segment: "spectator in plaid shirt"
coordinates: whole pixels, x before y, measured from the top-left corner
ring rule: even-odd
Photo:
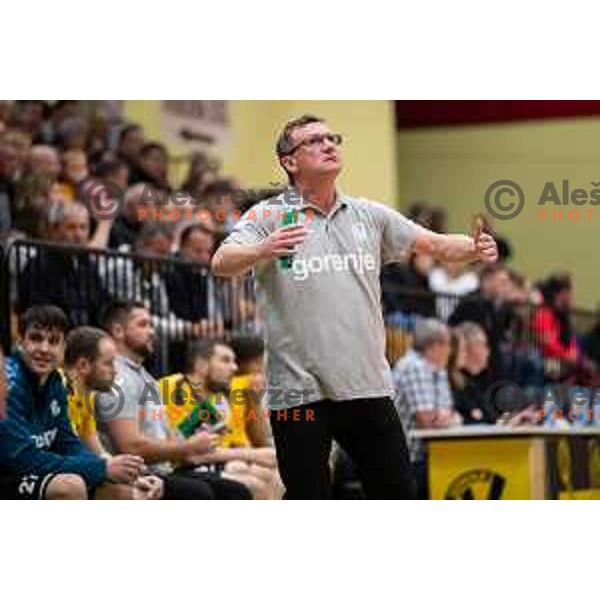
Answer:
[[[408,436],[410,452],[417,480],[419,498],[427,498],[426,466],[422,445],[418,440],[411,439],[410,432],[417,429],[447,428],[462,423],[461,417],[454,409],[447,371],[448,360],[450,351],[450,330],[444,323],[435,319],[425,319],[417,322],[413,347],[398,361],[393,370],[394,381],[397,393],[396,398],[396,407]]]

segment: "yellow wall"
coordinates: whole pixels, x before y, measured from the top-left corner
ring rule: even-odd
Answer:
[[[590,192],[593,188],[591,182],[600,182],[600,118],[585,119],[403,131],[398,134],[398,157],[401,205],[405,206],[412,200],[429,200],[447,207],[452,230],[463,230],[469,227],[471,214],[484,210],[485,191],[493,182],[503,179],[513,180],[522,187],[526,200],[524,210],[514,220],[494,222],[496,229],[512,241],[514,248],[514,266],[535,279],[555,269],[569,269],[575,276],[577,304],[581,306],[595,307],[600,297],[595,255],[600,227],[600,206],[545,206],[550,209],[563,209],[563,221],[538,220],[539,200],[546,181],[554,181],[560,192],[562,179],[570,179],[571,189],[579,187]],[[574,222],[568,220],[568,210],[579,208],[582,220]],[[593,221],[587,222],[586,208],[593,211]]]
[[[231,141],[221,151],[225,172],[235,175],[244,186],[267,187],[270,182],[285,182],[284,174],[279,168],[274,156],[274,147],[277,135],[282,125],[287,119],[306,113],[312,113],[327,119],[331,127],[344,135],[345,168],[340,180],[341,187],[350,194],[366,196],[393,204],[397,202],[397,178],[396,137],[394,123],[393,102],[387,101],[230,101]],[[157,101],[125,101],[126,117],[145,126],[148,139],[160,139],[159,105]],[[177,154],[186,151],[182,145],[171,149]]]

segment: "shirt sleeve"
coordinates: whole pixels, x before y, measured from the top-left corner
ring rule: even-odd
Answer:
[[[419,233],[425,233],[427,230],[407,218],[397,211],[377,202],[371,202],[371,211],[375,216],[381,229],[381,250],[382,264],[401,261],[407,259],[409,255],[416,238]]]
[[[433,385],[432,380],[429,373],[415,365],[411,365],[405,367],[401,372],[396,374],[395,381],[395,385],[401,394],[403,399],[407,403],[406,407],[413,418],[418,411],[431,410],[436,408]]]
[[[232,243],[247,245],[258,243],[265,239],[274,230],[274,220],[281,211],[277,206],[268,204],[268,201],[263,201],[249,209],[241,218],[234,228],[230,235],[224,240],[223,244]]]
[[[118,372],[110,391],[97,393],[95,397],[95,417],[98,422],[103,423],[121,419],[138,419],[138,410],[144,390],[134,382],[132,377],[128,377],[122,373]]]

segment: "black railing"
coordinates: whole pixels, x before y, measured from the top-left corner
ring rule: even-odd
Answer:
[[[176,258],[162,258],[110,251],[95,250],[47,243],[16,241],[4,250],[2,257],[2,285],[1,289],[3,346],[8,349],[15,333],[16,316],[28,307],[37,304],[53,304],[62,308],[68,315],[73,325],[98,325],[104,307],[114,300],[133,300],[143,303],[151,313],[159,342],[156,369],[165,371],[182,350],[184,341],[196,337],[228,337],[239,334],[259,334],[261,328],[256,312],[252,277],[225,279],[211,275],[209,266]]]
[[[256,306],[253,277],[226,279],[213,276],[208,266],[175,258],[160,258],[107,250],[103,251],[56,244],[27,241],[17,241],[0,249],[0,331],[2,345],[7,352],[15,339],[17,315],[33,304],[52,303],[64,309],[74,325],[97,325],[104,306],[112,300],[123,299],[141,301],[150,311],[158,334],[159,346],[154,367],[158,374],[179,366],[185,342],[194,337],[229,337],[240,334],[261,334],[262,328]],[[436,316],[453,324],[461,312],[484,325],[489,337],[493,361],[502,359],[505,377],[519,380],[510,369],[522,368],[523,362],[541,364],[544,379],[561,380],[572,374],[573,365],[550,359],[545,353],[545,332],[533,326],[538,307],[513,303],[486,305],[482,297],[461,298],[386,284],[383,293],[383,308],[388,334],[388,359],[394,363],[411,344],[414,324],[419,317]],[[580,341],[598,325],[597,313],[576,309],[570,314],[573,328]],[[598,327],[598,363],[600,358],[600,327]],[[472,300],[476,306],[464,308]]]
[[[494,302],[476,294],[461,297],[430,292],[425,290],[392,285],[388,283],[383,291],[384,314],[387,328],[387,355],[390,363],[395,363],[412,343],[415,324],[420,318],[435,317],[452,325],[467,321],[472,321],[482,326],[487,335],[490,347],[491,377],[539,387],[549,383],[570,383],[597,387],[600,383],[600,319],[598,313],[589,310],[575,309],[570,311],[569,318],[579,351],[577,360],[570,360],[556,356],[548,340],[551,333],[538,318],[541,307],[529,303],[509,302]],[[597,333],[597,351],[595,356],[587,350],[586,343],[594,329]]]

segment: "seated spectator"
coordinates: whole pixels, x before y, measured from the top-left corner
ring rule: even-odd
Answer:
[[[27,165],[32,144],[31,139],[27,134],[17,130],[9,129],[2,134],[0,139],[5,143],[13,148],[16,152],[16,166],[14,176],[17,181],[23,176]]]
[[[477,275],[468,264],[452,262],[445,262],[433,268],[429,273],[428,279],[429,289],[433,292],[439,295],[436,302],[437,306],[437,314],[438,318],[446,322],[454,310],[458,303],[460,297],[475,292],[479,286],[479,280]]]
[[[47,107],[47,119],[44,125],[44,131],[42,136],[45,142],[54,144],[58,144],[58,132],[64,122],[68,119],[77,116],[80,111],[80,101],[66,100],[60,100]]]
[[[207,185],[204,191],[203,199],[207,207],[215,217],[219,239],[220,243],[233,229],[237,222],[234,216],[233,210],[241,210],[234,202],[236,188],[236,184],[233,180],[221,178]]]
[[[500,264],[492,264],[483,268],[480,274],[480,293],[472,293],[462,298],[448,321],[452,327],[466,321],[477,323],[483,328],[488,339],[494,341],[491,350],[489,369],[485,370],[489,380],[487,387],[503,377],[503,354],[506,344],[510,342],[517,318],[511,305],[506,302],[511,290],[511,281],[506,267]]]
[[[112,110],[105,105],[101,105],[96,108],[90,120],[88,132],[86,149],[90,165],[97,174],[97,165],[110,156],[116,160],[116,155],[110,148],[113,136],[113,130],[117,123],[118,117]],[[127,186],[127,182],[121,189],[125,190]]]
[[[116,347],[114,341],[105,331],[90,327],[80,327],[71,331],[66,338],[65,355],[65,372],[67,388],[69,392],[68,403],[69,418],[74,431],[89,450],[100,456],[109,458],[110,454],[103,448],[98,436],[95,415],[95,393],[109,391],[114,382],[115,370]],[[156,477],[147,475],[138,477],[132,486],[123,486],[119,491],[119,499],[159,499],[162,494],[162,481]]]
[[[13,226],[33,238],[47,238],[47,225],[45,221],[49,211],[58,200],[56,192],[62,192],[58,183],[49,182],[44,176],[25,174],[15,186],[15,192],[13,208]]]
[[[415,469],[420,498],[427,498],[426,467],[423,447],[419,440],[410,437],[410,433],[417,429],[447,428],[458,425],[462,422],[459,414],[454,410],[452,396],[448,379],[447,367],[450,350],[450,333],[446,324],[434,319],[425,319],[417,322],[415,328],[414,347],[395,365],[392,373],[396,390],[396,407],[408,435],[412,461]]]
[[[139,156],[139,165],[131,169],[130,182],[132,184],[140,182],[152,184],[157,190],[170,192],[171,188],[168,179],[169,156],[167,150],[162,144],[154,142],[148,142],[141,148]]]
[[[156,191],[149,184],[139,183],[130,187],[124,194],[124,202],[122,210],[115,220],[109,239],[109,247],[123,251],[129,251],[133,250],[138,235],[146,220],[142,218],[142,210],[147,210],[149,205],[155,206],[151,200],[155,195]]]
[[[388,322],[405,326],[411,331],[414,325],[415,316],[434,317],[436,313],[436,299],[429,287],[428,275],[434,265],[433,259],[426,255],[416,255],[412,254],[407,264],[393,263],[384,265],[381,272],[382,300],[384,313]]]
[[[84,252],[74,252],[55,247],[47,248],[39,247],[36,255],[29,260],[19,278],[18,293],[18,305],[22,311],[32,305],[50,303],[63,309],[70,317],[74,325],[86,325],[95,323],[99,309],[107,300],[98,272],[98,257]],[[49,234],[52,241],[68,245],[74,249],[84,249],[90,242],[90,222],[89,215],[85,207],[77,202],[69,205],[59,205],[49,214]]]
[[[43,134],[45,111],[45,105],[44,101],[38,100],[18,100],[12,106],[12,111],[10,125],[21,131],[27,133],[35,144],[39,144],[43,138]]]
[[[71,115],[63,119],[55,130],[55,138],[54,142],[63,152],[67,152],[71,150],[85,151],[87,149],[89,132],[88,124],[80,115]]]
[[[449,362],[449,376],[455,407],[461,416],[465,424],[495,423],[499,413],[491,406],[485,404],[487,390],[485,378],[479,378],[480,374],[487,368],[490,354],[490,350],[485,331],[478,324],[470,322],[463,322],[453,330],[453,346]]]
[[[96,414],[101,440],[105,448],[112,452],[130,452],[141,456],[149,466],[150,472],[163,480],[164,499],[240,499],[251,498],[248,489],[223,472],[210,473],[194,470],[216,448],[216,437],[203,430],[186,439],[169,426],[161,400],[158,382],[143,368],[143,362],[151,356],[154,350],[155,333],[150,314],[143,304],[132,302],[116,302],[106,308],[103,320],[105,328],[116,342],[118,355],[116,360],[117,374],[115,380],[118,392],[103,393],[96,396]]]
[[[214,280],[210,273],[210,261],[215,248],[215,228],[212,219],[197,223],[193,223],[183,229],[180,236],[180,249],[172,257],[186,262],[169,270],[166,279],[166,283],[170,306],[176,316],[192,322],[204,323],[204,329],[203,334],[208,334],[212,324],[216,325],[217,318],[215,300]]]
[[[532,322],[533,330],[538,337],[544,358],[555,359],[573,365],[577,362],[579,354],[575,333],[571,323],[570,313],[573,307],[573,289],[570,275],[563,273],[550,276],[540,287],[544,301],[542,306],[536,312]]]
[[[83,150],[68,150],[63,155],[63,169],[60,184],[63,197],[69,201],[75,200],[78,196],[81,183],[88,178],[89,174],[88,168],[87,157]]]
[[[41,176],[49,182],[56,182],[62,170],[61,164],[57,150],[53,146],[39,145],[31,147],[29,162],[29,173],[35,176]]]
[[[151,313],[154,326],[158,332],[159,350],[152,358],[152,364],[148,365],[153,373],[162,373],[167,369],[166,360],[170,347],[192,336],[201,335],[207,331],[201,324],[178,317],[171,307],[167,283],[174,270],[181,266],[153,259],[169,257],[173,241],[172,230],[168,224],[157,222],[145,223],[135,241],[136,255],[108,256],[100,265],[100,275],[109,294],[114,299],[123,300],[132,299],[145,305]]]
[[[170,424],[186,437],[204,429],[219,431],[217,449],[201,459],[211,471],[222,471],[245,484],[252,492],[255,499],[272,499],[276,496],[279,478],[276,469],[275,449],[266,447],[252,448],[247,429],[247,423],[265,420],[264,411],[248,397],[249,390],[233,389],[229,392],[233,374],[237,369],[234,352],[226,343],[211,340],[197,340],[189,345],[183,372],[167,376],[161,380],[160,387]]]
[[[137,124],[129,124],[124,127],[120,133],[117,150],[118,158],[126,164],[129,170],[129,185],[136,183],[132,177],[133,173],[137,171],[139,167],[140,152],[145,143],[144,132],[142,127]]]
[[[124,161],[116,159],[108,161],[102,162],[97,165],[95,169],[95,175],[102,181],[116,187],[124,195],[128,188],[129,169]]]
[[[188,192],[195,200],[200,201],[203,199],[206,188],[215,182],[219,171],[219,162],[215,159],[201,152],[196,152],[191,157],[188,176],[182,186],[182,189]]]
[[[0,230],[9,229],[15,226],[15,211],[16,181],[20,166],[17,148],[8,142],[6,134],[0,133]]]
[[[138,456],[126,455],[104,458],[91,453],[73,432],[68,417],[67,392],[58,369],[64,350],[64,337],[68,324],[66,317],[60,309],[50,306],[31,307],[22,317],[20,324],[20,350],[5,361],[8,384],[8,417],[0,423],[0,497],[16,499],[88,499],[98,494],[106,498],[104,486],[110,483],[131,484],[137,479],[143,467],[143,462]]]

